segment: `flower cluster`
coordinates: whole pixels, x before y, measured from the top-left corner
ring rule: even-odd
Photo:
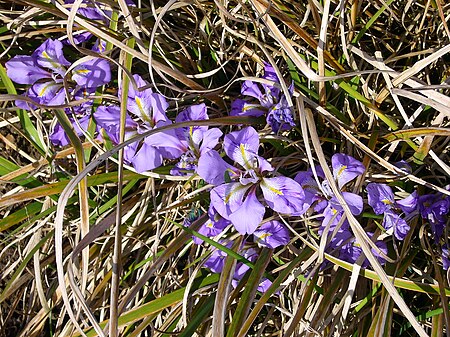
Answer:
[[[6,63],[7,74],[13,81],[20,84],[31,85],[24,96],[40,105],[51,106],[64,105],[68,100],[86,98],[99,87],[108,83],[111,79],[111,71],[109,63],[105,60],[100,58],[91,58],[72,67],[70,62],[63,56],[63,44],[57,40],[48,39],[30,55],[17,55]],[[93,102],[89,101],[71,109],[66,109],[67,113],[73,112],[76,116],[71,117],[75,130],[80,135],[84,134],[79,125],[86,131]],[[54,145],[64,146],[69,143],[68,139],[60,124],[56,124],[50,138]],[[37,109],[36,105],[24,100],[17,100],[15,105],[26,110]],[[77,117],[81,119],[77,123],[73,120]]]
[[[208,219],[198,232],[209,238],[225,236],[223,244],[229,247],[232,243],[227,241],[225,230],[230,228],[245,236],[245,243],[239,251],[251,263],[257,259],[259,246],[274,249],[290,243],[290,231],[280,220],[295,217],[311,217],[317,226],[311,231],[326,241],[326,252],[350,263],[356,262],[363,253],[352,231],[342,206],[333,192],[321,166],[314,167],[292,174],[292,178],[279,172],[260,152],[260,133],[252,126],[237,126],[224,135],[222,129],[204,126],[189,126],[156,132],[140,141],[132,143],[124,148],[124,160],[138,172],[148,171],[167,164],[171,175],[196,175],[205,183],[210,184],[209,198],[202,206],[208,209]],[[35,109],[39,106],[59,106],[74,100],[88,99],[83,103],[66,110],[76,132],[81,136],[92,122],[96,124],[97,134],[114,145],[120,144],[121,130],[127,139],[175,123],[208,120],[208,109],[205,103],[191,105],[176,113],[176,109],[169,109],[170,103],[164,96],[152,90],[150,85],[139,75],[133,75],[133,85],[127,89],[126,109],[107,101],[94,108],[90,96],[111,80],[110,64],[102,58],[89,57],[72,65],[63,54],[64,43],[49,38],[30,55],[17,55],[6,63],[7,74],[14,82],[28,86],[25,94],[26,100],[16,100],[16,106],[28,110]],[[430,224],[435,243],[441,247],[443,254],[443,265],[446,270],[450,265],[447,245],[441,243],[450,210],[450,197],[438,193],[421,196],[415,191],[404,198],[397,198],[391,186],[381,183],[367,183],[363,193],[355,194],[354,181],[367,170],[360,161],[344,153],[336,153],[330,158],[334,181],[353,215],[359,218],[364,211],[374,213],[374,218],[382,219],[378,230],[367,230],[374,243],[372,252],[384,264],[388,245],[379,237],[390,237],[394,240],[405,241],[411,230],[411,220],[419,217]],[[261,80],[247,81],[242,84],[241,93],[244,97],[232,102],[230,115],[264,117],[274,133],[286,132],[295,126],[289,97],[293,92],[293,83],[287,92],[282,91],[283,84],[272,66],[265,64]],[[84,6],[79,10],[82,15],[93,21],[109,21],[110,12]],[[225,253],[216,249],[203,264],[215,273],[222,270]],[[49,137],[55,146],[64,146],[70,143],[61,125],[57,124]],[[245,264],[239,263],[233,278],[235,286],[250,268]],[[86,42],[91,36],[82,32],[76,35],[75,43]],[[264,291],[272,283],[267,279],[262,279],[259,290]],[[120,129],[121,113],[125,113],[125,131]],[[119,88],[117,101],[122,101],[125,90]],[[194,236],[194,243],[201,244],[202,240]],[[403,162],[398,165],[408,170],[408,165]],[[99,50],[101,42],[97,41],[95,49]],[[362,266],[367,266],[369,262],[365,259]],[[73,0],[65,0],[69,5]]]

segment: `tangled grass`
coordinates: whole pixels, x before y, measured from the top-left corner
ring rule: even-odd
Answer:
[[[11,82],[3,66],[12,57],[31,53],[48,38],[73,40],[75,32],[85,29],[108,43],[101,56],[113,64],[113,81],[96,92],[94,107],[106,102],[116,102],[118,86],[133,80],[129,74],[140,74],[150,83],[153,90],[170,99],[169,114],[172,118],[187,105],[206,103],[210,119],[203,124],[221,127],[224,133],[241,123],[262,126],[260,121],[228,118],[232,100],[240,96],[241,84],[260,75],[264,62],[270,62],[280,76],[295,85],[291,100],[296,128],[273,135],[268,127],[260,127],[261,153],[278,170],[288,177],[317,164],[327,171],[332,154],[341,152],[360,159],[367,169],[351,189],[360,194],[368,182],[388,183],[402,193],[448,193],[450,128],[449,68],[450,32],[447,24],[450,6],[442,1],[263,1],[136,1],[133,7],[123,1],[96,0],[97,6],[113,11],[107,23],[88,19],[76,12],[86,4],[79,0],[68,6],[61,1],[5,0],[0,4],[0,99],[2,103],[0,113],[0,336],[286,336],[449,336],[449,275],[442,267],[442,250],[431,239],[430,223],[415,217],[409,235],[401,242],[379,228],[381,220],[368,209],[357,219],[347,212],[351,229],[373,267],[361,268],[362,262],[348,263],[327,253],[317,232],[319,224],[317,217],[281,217],[289,226],[291,237],[289,244],[276,250],[262,249],[249,274],[234,288],[230,287],[235,260],[243,261],[238,248],[243,239],[229,227],[223,235],[234,239],[231,251],[218,244],[228,255],[222,274],[215,274],[202,267],[216,241],[195,246],[190,238],[206,218],[202,215],[187,229],[181,225],[190,214],[207,212],[210,186],[197,177],[171,176],[167,165],[141,175],[125,164],[119,147],[108,146],[88,132],[83,143],[77,138],[68,147],[54,147],[49,141],[49,133],[62,107],[40,107],[33,111],[20,110],[14,103],[25,87]],[[384,235],[389,248],[389,261],[381,267],[369,247],[368,229]],[[91,50],[93,42],[67,47],[68,59],[74,61],[84,56],[99,56]],[[255,291],[263,273],[274,283],[265,293]],[[407,174],[392,163],[406,159],[413,169]],[[447,226],[442,241],[448,243]]]

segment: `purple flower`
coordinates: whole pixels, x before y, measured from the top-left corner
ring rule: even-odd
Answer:
[[[181,156],[181,159],[171,171],[171,174],[178,175],[185,175],[197,170],[197,163],[200,157],[215,147],[218,143],[219,139],[223,133],[217,128],[208,129],[208,126],[192,126],[170,130],[151,136],[151,141],[153,145],[158,147],[163,151],[170,151],[164,155],[165,158],[174,159]],[[207,109],[205,104],[198,104],[187,108],[177,115],[176,120],[177,123],[200,120],[208,120]]]
[[[250,267],[242,262],[238,262],[236,265],[235,272],[233,276],[233,279],[237,281],[241,280],[244,276],[250,269]],[[254,248],[246,248],[241,252],[241,256],[242,256],[246,259],[251,262],[255,262],[258,256],[258,251]]]
[[[230,115],[233,116],[248,116],[259,117],[265,114],[265,111],[260,109],[261,106],[258,104],[253,104],[249,103],[245,100],[239,99],[237,99],[232,102],[231,107]]]
[[[277,247],[286,245],[289,243],[290,237],[288,229],[281,223],[278,221],[274,220],[265,223],[260,226],[253,234],[257,243],[262,246],[264,246],[273,249],[277,248]]]
[[[332,161],[333,175],[338,184],[339,188],[342,188],[345,184],[349,182],[358,176],[363,174],[365,170],[364,165],[359,161],[348,155],[340,153],[332,155]]]
[[[272,284],[272,282],[268,279],[263,277],[261,280],[257,289],[259,292],[264,293],[269,289]]]
[[[57,123],[49,137],[50,141],[56,146],[67,146],[70,142],[69,138],[60,124],[61,123]],[[85,115],[78,120],[79,125],[81,126],[82,130],[79,127],[75,122],[73,118],[69,117],[70,121],[71,121],[75,131],[78,136],[83,136],[83,131],[86,132],[88,128],[90,119],[90,115]]]
[[[225,162],[217,151],[212,150],[205,153],[199,158],[198,163],[197,172],[199,176],[209,184],[218,185],[225,183],[225,173],[232,173],[238,170],[231,165]]]
[[[201,234],[208,237],[214,237],[220,234],[230,223],[229,221],[220,216],[220,214],[213,208],[215,207],[210,206],[208,213],[209,218],[200,228],[197,232]],[[193,235],[193,242],[196,244],[202,244],[203,240]]]
[[[217,145],[222,133],[218,128],[209,129],[208,126],[190,126],[173,130],[185,152],[183,155],[182,160],[175,166],[178,167],[181,165],[188,167],[193,171],[197,171],[197,163],[200,157],[211,150]],[[177,115],[175,122],[179,123],[183,122],[201,120],[208,120],[207,109],[205,104],[197,104],[189,107]],[[186,166],[182,164],[186,162]]]
[[[242,169],[232,167],[224,162],[216,152],[210,151],[201,156],[199,163],[198,173],[205,181],[222,183],[225,179],[226,172],[235,180],[239,177],[238,181],[226,183],[220,185],[211,190],[211,203],[222,217],[229,220],[241,234],[252,234],[261,222],[265,213],[265,207],[260,200],[263,199],[268,206],[277,212],[287,214],[299,214],[304,211],[303,202],[305,195],[300,185],[292,179],[280,176],[271,178],[264,177],[266,173],[273,171],[272,166],[263,158],[258,155],[259,139],[257,132],[250,126],[239,131],[233,132],[225,136],[224,143],[224,148],[227,155],[242,167]],[[262,190],[262,198],[260,192]]]
[[[356,239],[347,231],[339,231],[336,235],[332,240],[327,250],[330,251],[334,250],[339,252],[339,258],[347,262],[351,263],[355,263],[363,252],[362,253],[362,249],[356,241]],[[387,255],[387,248],[386,244],[382,241],[379,240],[374,243],[383,254]],[[375,257],[377,257],[380,263],[384,265],[385,261],[384,258],[379,254],[377,250],[371,247],[371,250]],[[365,268],[369,265],[369,261],[366,258],[361,266]],[[366,233],[371,237],[373,236],[373,233]]]
[[[375,214],[382,214],[393,207],[394,203],[395,203],[394,198],[394,194],[389,186],[385,184],[374,183],[370,183],[367,185],[368,201],[369,205],[374,209]]]
[[[78,8],[77,13],[89,19],[95,23],[97,22],[108,27],[112,13],[112,10],[103,9],[102,3],[94,1],[88,0],[83,0],[80,7]],[[73,35],[75,44],[79,44],[88,41],[93,35],[92,33],[83,31],[75,31]],[[135,6],[132,0],[125,0],[125,3],[129,6]],[[73,4],[76,0],[64,0],[66,5]],[[69,44],[68,38],[63,41],[65,44]],[[97,38],[97,43],[99,40]]]
[[[329,231],[332,232],[335,228],[339,222],[344,213],[345,212],[335,196],[329,200],[327,205],[323,213],[324,218],[323,218],[321,226],[319,228],[319,234],[322,234],[326,227],[329,226]],[[362,213],[363,207],[363,201],[361,196],[348,192],[342,192],[342,196],[348,205],[353,215],[358,215]],[[348,230],[349,224],[346,219],[341,226],[341,230]]]
[[[52,72],[59,75],[63,77],[66,71],[65,67],[71,64],[65,58],[63,54],[63,44],[57,40],[47,39],[43,44],[36,49],[32,56],[36,59],[36,62],[38,66],[52,70]]]
[[[383,223],[383,227],[387,230],[391,229],[392,227],[394,230],[394,236],[399,240],[404,240],[410,229],[410,227],[404,219],[400,217],[401,216],[397,214],[390,210],[386,210],[384,214]]]
[[[281,130],[288,130],[295,126],[292,113],[292,107],[289,106],[285,96],[277,86],[261,83],[261,84],[247,80],[242,85],[241,90],[241,94],[257,100],[259,104],[250,103],[248,100],[236,99],[232,104],[230,115],[235,116],[253,116],[258,117],[267,113],[266,119],[267,124],[271,126],[272,130],[276,133]],[[265,63],[263,78],[274,82],[279,85],[280,81],[277,76],[271,64]],[[288,90],[291,96],[293,92],[293,83]]]
[[[52,74],[44,69],[40,68],[34,55],[29,56],[25,55],[17,55],[7,62],[6,63],[6,68],[8,77],[13,81],[20,84],[33,84],[37,81],[45,78],[52,79]]]
[[[419,211],[423,219],[429,220],[436,244],[439,241],[443,233],[445,227],[447,223],[448,215],[450,211],[450,197],[437,192],[436,194],[432,194],[424,195],[419,197],[417,202]]]
[[[396,202],[396,204],[401,210],[407,214],[413,213],[417,208],[418,198],[418,196],[417,191],[415,191],[412,193],[407,197],[403,199]]]
[[[393,228],[394,236],[399,240],[404,240],[410,229],[409,225],[407,223],[398,213],[399,209],[405,210],[405,212],[414,210],[416,201],[414,193],[399,202],[395,202],[394,198],[394,194],[391,188],[387,184],[371,183],[367,184],[368,202],[373,209],[376,214],[384,214],[383,223],[383,227],[387,230]]]
[[[285,131],[290,129],[295,126],[295,124],[292,113],[292,107],[288,103],[286,97],[282,95],[278,103],[270,108],[266,120],[268,125],[270,125],[273,131],[276,133],[280,130]],[[288,90],[292,96],[293,90],[293,83]]]
[[[63,78],[66,74],[67,68],[71,64],[65,58],[62,51],[63,47],[62,43],[57,40],[48,39],[29,56],[20,55],[16,56],[6,63],[7,73],[10,78],[14,81],[21,84],[32,84],[25,95],[37,103],[44,105],[61,105],[65,103],[66,95],[63,85]],[[107,83],[111,77],[109,63],[102,59],[93,58],[76,66],[72,72],[72,80],[78,84],[77,88],[69,87],[67,91],[72,92],[82,89],[91,89]],[[36,108],[34,105],[24,101],[18,100],[16,103],[18,107],[28,110]]]
[[[90,88],[95,88],[106,84],[110,82],[111,78],[111,71],[110,67],[109,62],[103,59],[99,58],[94,58],[80,64],[76,66],[72,69],[72,79],[80,86]]]
[[[223,269],[227,255],[225,252],[219,249],[215,249],[209,258],[205,261],[204,266],[204,267],[209,268],[212,272],[217,273],[221,273]],[[232,244],[232,242],[230,242],[224,246],[228,247],[226,248],[231,248]],[[222,245],[225,242],[221,242]]]
[[[168,103],[162,95],[156,94],[150,89],[136,90],[130,86],[128,94],[128,102],[127,107],[130,112],[139,118],[139,123],[135,121],[129,116],[126,117],[126,125],[125,138],[128,139],[137,134],[141,134],[154,129],[171,123],[166,114]],[[137,172],[143,172],[153,169],[162,165],[164,158],[170,159],[174,159],[179,157],[183,154],[184,150],[174,132],[169,132],[161,136],[161,133],[156,133],[145,138],[141,144],[135,143],[130,145],[125,148],[125,158],[127,163],[133,165]],[[96,119],[101,127],[102,126],[112,141],[117,145],[119,132],[118,126],[120,119],[120,107],[108,107],[96,112]],[[146,86],[146,82],[138,75],[134,75],[135,82],[141,87]]]
[[[168,124],[170,121],[166,115],[166,111],[169,105],[164,97],[158,93],[154,93],[150,88],[144,88],[149,85],[138,75],[132,75],[138,87],[136,90],[133,86],[129,86],[128,95],[127,108],[129,112],[138,117],[151,128]]]
[[[412,169],[410,165],[406,161],[402,160],[393,164],[400,169],[406,173],[410,174],[412,173]]]
[[[106,134],[114,144],[118,144],[120,132],[119,128],[120,124],[120,107],[112,105],[110,106],[100,106],[95,110],[94,116],[98,126],[104,130]],[[131,138],[137,134],[137,129],[138,125],[127,113],[125,124],[125,139]],[[124,156],[126,164],[130,164],[132,159],[135,155],[138,143],[134,143],[129,145],[124,148]],[[149,160],[156,159],[149,157]]]

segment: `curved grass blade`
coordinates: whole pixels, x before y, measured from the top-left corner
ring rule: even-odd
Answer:
[[[231,322],[231,324],[227,332],[227,337],[233,337],[237,335],[243,323],[249,312],[255,296],[258,287],[261,279],[270,260],[273,250],[265,248],[261,252],[255,264],[255,267],[252,271],[245,286],[244,291],[241,296]]]
[[[150,315],[161,311],[166,308],[178,303],[182,301],[184,293],[187,288],[183,287],[170,293],[121,314],[118,321],[119,327],[124,327],[145,318]],[[198,278],[194,283],[191,290],[197,290],[216,283],[219,281],[219,274],[214,274],[206,277],[203,276]],[[93,328],[85,332],[87,336],[91,337],[95,336],[95,331]],[[109,321],[104,321],[99,324],[103,329]],[[79,336],[79,334],[74,334],[75,337]]]

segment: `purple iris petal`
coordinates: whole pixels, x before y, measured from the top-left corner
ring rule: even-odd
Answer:
[[[93,47],[92,46],[92,50],[98,53],[102,53],[106,51],[106,41],[101,39],[97,39]]]
[[[338,153],[333,155],[332,160],[333,176],[338,183],[340,189],[346,184],[358,176],[364,173],[365,169],[364,165],[359,161],[352,157],[348,155]]]
[[[36,63],[41,67],[50,69],[61,76],[64,76],[65,72],[65,66],[69,66],[71,64],[65,58],[62,51],[64,45],[58,40],[47,39],[44,43],[35,50],[32,55],[36,59]]]
[[[241,99],[237,99],[232,102],[231,106],[230,115],[233,116],[252,116],[257,117],[261,116],[265,114],[265,111],[259,109],[261,106],[258,104],[252,104],[247,102],[247,101]]]
[[[442,198],[443,194],[437,194],[433,195],[428,195],[420,196],[418,202],[420,212],[422,217],[428,220],[431,226],[432,231],[434,235],[435,242],[438,242],[442,235],[447,222],[448,213],[450,212],[450,200],[448,197]]]
[[[265,207],[258,201],[255,190],[250,189],[250,190],[244,201],[234,212],[229,215],[229,219],[235,227],[239,233],[243,234],[252,234],[256,229],[261,222],[264,216],[265,211]]]
[[[241,280],[250,268],[249,266],[241,262],[238,262],[236,266],[234,276],[233,274],[233,279],[237,281]],[[241,255],[249,261],[251,262],[255,262],[258,256],[258,252],[253,248],[247,248],[249,249],[244,249],[241,253]]]
[[[145,122],[149,123],[152,128],[162,122],[166,124],[169,120],[166,115],[166,111],[169,106],[165,98],[161,95],[153,92],[150,88],[139,91],[130,86],[128,93],[128,100],[127,107],[129,111],[140,118]],[[133,75],[134,79],[140,88],[148,84],[138,75]]]
[[[203,133],[203,137],[202,142],[199,149],[200,151],[200,155],[202,155],[207,152],[211,150],[218,144],[219,140],[219,139],[222,135],[223,134],[221,130],[217,128],[212,128]]]
[[[72,71],[72,78],[78,85],[86,87],[91,87],[93,88],[101,86],[110,82],[111,78],[111,71],[110,66],[108,61],[100,58],[95,58],[84,62],[74,67]]]
[[[138,173],[141,173],[158,167],[162,165],[163,159],[162,153],[159,149],[155,147],[151,144],[147,143],[145,139],[140,148],[131,160],[131,163]]]
[[[231,221],[232,223],[241,234],[252,234],[262,220],[265,212],[265,208],[258,200],[256,196],[255,190],[252,185],[243,185],[239,183],[227,183],[216,187],[210,192],[211,203],[222,217]]]
[[[48,81],[46,82],[38,82],[29,88],[26,95],[33,100],[38,103],[44,105],[61,105],[65,103],[65,96],[66,98],[65,92],[61,83],[57,83],[52,81]]]
[[[233,183],[228,183],[217,186],[211,190],[210,197],[211,203],[220,215],[226,219],[230,219],[230,215],[238,209],[242,205],[244,196],[245,194],[251,186],[251,185],[244,186],[238,182],[231,182]]]
[[[447,246],[448,245],[443,245],[442,248],[442,255],[443,269],[447,271],[450,266],[450,261],[449,250]]]
[[[338,210],[330,203],[328,203],[323,212],[324,217],[318,231],[319,234],[322,234],[328,226],[328,232],[333,232],[340,221],[344,213],[342,210]],[[345,220],[342,224],[340,228],[340,231],[344,231],[344,232],[348,230],[349,226],[348,220]]]
[[[262,278],[262,282],[261,280],[257,289],[259,292],[264,293],[269,289],[272,284],[272,283],[269,279],[265,278]]]
[[[20,84],[32,84],[41,79],[48,78],[52,78],[52,74],[39,67],[36,61],[36,58],[32,56],[22,55],[17,55],[10,60],[5,64],[8,77],[13,81]]]
[[[196,120],[205,120],[209,119],[207,112],[206,105],[202,103],[203,104],[194,105],[189,107],[178,114],[175,121],[176,123],[189,121]],[[194,126],[190,127],[181,128],[176,130],[178,138],[187,140],[191,139],[195,144],[199,144],[203,137],[204,132],[208,131],[208,126]]]
[[[290,129],[295,126],[295,124],[292,113],[292,108],[288,104],[284,96],[283,96],[279,102],[269,110],[266,120],[268,125],[270,125],[273,131],[276,133],[280,131],[285,131]]]
[[[229,223],[228,221],[222,218],[218,221],[217,222],[210,218],[202,225],[198,231],[201,234],[208,237],[214,237],[220,234],[226,227]],[[193,241],[195,244],[199,244],[203,243],[203,240],[195,236],[193,236]]]
[[[212,237],[216,236],[222,232],[230,223],[230,222],[222,217],[211,204],[208,210],[208,216],[209,218],[205,224],[201,226],[198,232],[208,237]],[[200,244],[204,241],[199,238],[194,236],[192,241],[197,244]]]
[[[281,223],[278,221],[274,220],[265,223],[260,226],[253,234],[255,237],[256,242],[260,245],[273,249],[274,249],[280,246],[284,246],[289,243],[290,237],[288,229]]]
[[[390,209],[394,206],[395,201],[394,200],[394,195],[392,190],[389,186],[385,184],[373,183],[369,183],[367,186],[368,200],[369,205],[374,209],[375,214],[381,214]]]
[[[179,161],[178,161],[170,171],[170,175],[179,176],[183,176],[190,175],[196,170],[197,166],[195,163],[195,158],[188,154],[182,154]]]
[[[98,125],[105,130],[109,138],[117,145],[119,141],[119,135],[120,113],[120,107],[116,106],[99,106],[96,110],[94,114],[95,119]],[[128,131],[137,129],[137,123],[133,121],[127,113],[126,118],[125,127]]]
[[[250,127],[247,127],[239,131],[232,132],[228,134],[224,137],[224,149],[229,158],[233,159],[234,161],[238,163],[246,169],[252,169],[254,164],[254,160],[257,156],[259,145],[259,138],[258,134],[254,128]]]
[[[384,228],[388,230],[393,227],[394,231],[394,236],[399,240],[404,240],[410,229],[409,225],[406,222],[406,221],[397,214],[389,210],[387,210],[384,214],[383,224],[382,224]]]
[[[181,140],[178,138],[175,130],[171,129],[172,130],[166,130],[162,132],[158,132],[152,135],[148,136],[145,140],[146,143],[158,148],[161,152],[164,158],[170,159],[174,159],[179,158],[182,154],[186,152],[188,145],[186,141]]]
[[[64,146],[69,145],[70,141],[67,135],[61,125],[57,123],[54,128],[53,131],[49,137],[50,141],[56,146]],[[86,132],[88,128],[90,119],[90,114],[85,116],[81,117],[78,121],[82,129]],[[83,135],[83,132],[74,121],[73,118],[69,118],[71,121],[75,131],[79,137],[80,136]]]
[[[410,174],[412,173],[412,169],[408,162],[401,160],[401,161],[394,163],[394,165],[406,173]]]
[[[222,270],[224,266],[225,260],[227,256],[227,254],[219,249],[215,249],[214,251],[204,264],[204,267],[209,268],[212,272],[217,273],[221,273]],[[231,242],[227,244],[226,245],[227,248],[231,248],[232,244]],[[222,241],[221,244],[225,244]]]
[[[302,171],[298,172],[294,179],[297,182],[302,186],[305,196],[304,203],[305,207],[309,208],[313,203],[319,199],[320,195],[320,190],[315,179],[314,179],[313,175],[311,171]]]
[[[407,197],[403,199],[396,202],[397,206],[399,206],[401,210],[407,214],[414,212],[417,208],[418,197],[417,192],[418,191],[415,191],[412,193]]]
[[[241,93],[244,95],[253,97],[259,100],[261,100],[263,95],[257,83],[251,82],[253,81],[246,80],[242,85],[241,89]]]
[[[263,178],[260,185],[263,192],[264,198],[269,206],[271,208],[277,212],[284,214],[293,214],[300,215],[306,212],[304,201],[305,195],[301,186],[295,181],[289,178],[280,176],[281,177],[267,178]]]
[[[274,171],[274,169],[272,165],[265,159],[263,157],[257,156],[256,159],[257,163],[257,167],[256,169],[261,173],[266,172],[270,172]]]
[[[197,169],[197,173],[202,179],[211,184],[216,185],[225,183],[225,173],[226,171],[230,172],[237,171],[237,169],[225,162],[216,150],[212,150],[205,153],[203,153],[199,159]]]
[[[360,215],[363,209],[363,201],[362,197],[356,194],[348,192],[342,192],[342,195],[344,199],[349,207],[353,215]],[[339,203],[336,197],[334,197],[330,200],[330,204],[332,204],[334,208],[340,211],[344,211],[342,207]]]
[[[273,67],[270,63],[264,62],[264,73],[263,78],[266,79],[270,80],[276,83],[280,83],[280,82],[276,73]]]

